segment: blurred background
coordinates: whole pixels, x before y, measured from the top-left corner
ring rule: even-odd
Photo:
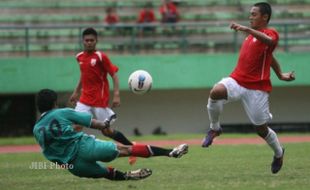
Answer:
[[[163,1],[157,0],[48,0],[0,0],[0,132],[0,136],[23,136],[32,134],[32,128],[38,116],[35,104],[35,93],[43,88],[50,88],[59,92],[60,107],[70,106],[68,100],[79,79],[79,68],[74,56],[83,49],[81,33],[86,27],[94,27],[99,33],[97,48],[107,53],[114,64],[120,68],[119,72],[121,92],[121,107],[114,109],[119,118],[115,124],[116,128],[128,135],[187,133],[204,133],[209,125],[206,105],[210,88],[222,78],[230,74],[236,63],[240,46],[245,36],[229,29],[231,20],[248,26],[249,8],[258,1],[248,0],[184,0],[172,1],[177,8],[178,16],[176,20],[168,21],[161,17],[160,10]],[[275,52],[275,56],[279,61],[284,72],[295,70],[296,80],[288,83],[279,80],[272,74],[273,91],[270,96],[270,109],[274,117],[270,124],[277,132],[310,132],[310,77],[308,73],[310,69],[310,0],[268,0],[274,11],[269,25],[276,28],[280,35],[279,45]],[[240,102],[225,105],[222,121],[225,132],[254,132]],[[127,81],[130,73],[138,69],[145,69],[153,76],[153,88],[151,92],[142,96],[135,95],[129,91]],[[146,8],[153,11],[156,19],[147,23],[139,19],[139,12]],[[112,23],[107,17],[111,12],[118,18]]]

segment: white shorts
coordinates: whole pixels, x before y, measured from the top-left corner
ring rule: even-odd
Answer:
[[[241,86],[232,78],[230,77],[226,77],[228,78],[223,78],[219,83],[224,85],[226,87],[227,91],[227,95],[228,97],[225,103],[233,102],[234,101],[241,100],[243,106],[247,115],[252,123],[255,125],[261,125],[266,123],[272,119],[272,115],[269,111],[269,93],[263,91],[257,90],[248,89]]]
[[[77,104],[75,108],[75,111],[82,112],[86,112],[92,114],[93,118],[98,120],[103,121],[109,117],[115,114],[112,110],[113,109],[108,108],[96,107],[92,107],[84,104],[80,102],[77,102]]]

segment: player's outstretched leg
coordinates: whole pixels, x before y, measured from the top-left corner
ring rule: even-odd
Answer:
[[[278,158],[274,156],[273,159],[271,166],[271,170],[273,174],[275,174],[279,172],[281,170],[283,163],[284,156],[285,150],[286,149],[282,148],[282,152],[283,152],[281,157],[278,157]]]
[[[169,154],[170,158],[171,157],[179,158],[188,153],[188,145],[186,144],[182,144],[174,148],[173,149]]]
[[[170,157],[179,158],[188,153],[188,150],[189,148],[187,144],[182,144],[172,149],[167,149],[165,148],[148,145],[139,144],[135,144],[131,146],[130,156],[142,157],[147,158],[153,156],[166,156]],[[127,151],[128,151],[126,147],[120,147],[117,149],[121,150],[121,154],[119,155],[121,156],[125,155],[126,157]],[[124,154],[122,154],[122,150],[123,152],[124,150]]]
[[[202,145],[202,147],[209,147],[213,142],[214,138],[218,136],[222,133],[222,129],[220,127],[219,130],[215,130],[211,129],[208,131],[206,136],[203,140]]]

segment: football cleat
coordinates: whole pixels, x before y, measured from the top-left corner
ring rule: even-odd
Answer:
[[[182,144],[178,146],[173,149],[169,154],[170,157],[179,158],[188,153],[188,145],[186,144]]]
[[[127,171],[125,174],[126,181],[127,180],[138,180],[143,179],[148,177],[152,174],[152,170],[144,168],[142,169],[140,169],[132,171]]]
[[[282,156],[278,158],[274,156],[273,159],[271,166],[271,170],[273,174],[274,174],[278,173],[281,169],[283,164],[283,161],[285,150],[286,149],[282,148],[283,154],[282,152]]]
[[[202,143],[202,147],[206,147],[210,146],[213,142],[214,138],[218,136],[222,133],[222,129],[221,128],[217,131],[216,131],[212,129],[209,130],[205,138],[204,138]]]

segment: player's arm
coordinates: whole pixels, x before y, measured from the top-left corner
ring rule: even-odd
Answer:
[[[294,71],[293,71],[286,73],[282,73],[281,68],[277,60],[276,60],[274,56],[272,56],[272,59],[271,66],[273,70],[279,79],[285,81],[290,81],[295,80],[295,78]]]
[[[274,40],[269,36],[264,33],[263,33],[259,31],[246,26],[241,25],[237,23],[233,22],[232,24],[231,22],[230,28],[236,31],[242,31],[252,35],[258,40],[270,46],[272,46],[276,45],[277,42]]]
[[[120,105],[120,99],[119,84],[119,79],[117,73],[114,73],[112,77],[113,85],[113,94],[112,107],[119,107]]]
[[[92,118],[91,123],[89,127],[94,129],[101,130],[101,131],[105,129],[110,126],[109,123],[101,121],[94,119],[93,120]],[[73,126],[74,131],[79,132],[83,130],[81,129],[85,126],[76,124],[74,125]]]
[[[73,123],[73,127],[75,126],[86,127],[95,129],[102,130],[110,126],[110,122],[115,118],[112,116],[103,121],[98,121],[100,120],[93,119],[93,117],[90,113],[82,112],[78,112],[70,108],[69,108],[65,110],[64,115]]]
[[[81,79],[79,79],[79,81],[77,85],[70,98],[70,102],[71,104],[75,104],[77,102],[80,95],[80,94],[82,87]]]
[[[81,84],[81,80],[79,80],[79,81],[69,100],[69,102],[73,105],[75,105],[78,100],[78,98],[79,98],[82,86]],[[83,127],[79,125],[74,125],[73,127],[76,132],[78,132],[82,131],[82,129]]]

